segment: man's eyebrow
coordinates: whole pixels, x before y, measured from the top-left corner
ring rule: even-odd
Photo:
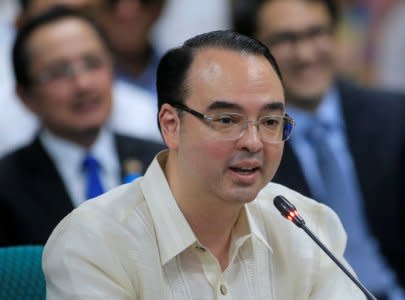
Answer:
[[[273,102],[265,105],[264,106],[262,109],[263,110],[277,110],[283,112],[285,111],[285,106],[283,102]]]
[[[208,110],[229,109],[233,109],[242,110],[242,108],[240,105],[224,100],[217,100],[219,101],[215,101],[208,106]]]
[[[243,109],[240,105],[230,102],[223,100],[218,100],[220,101],[215,101],[208,106],[208,110],[229,109],[242,111]],[[279,111],[284,112],[285,110],[285,106],[283,102],[272,102],[264,105],[261,109],[261,111],[271,110],[272,111]]]

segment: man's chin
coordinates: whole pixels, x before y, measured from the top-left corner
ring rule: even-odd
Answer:
[[[326,89],[323,89],[315,88],[311,90],[307,89],[303,91],[298,91],[298,89],[297,88],[297,92],[291,93],[286,92],[286,100],[288,105],[290,105],[303,109],[308,110],[312,110],[316,109],[324,96],[326,92]]]
[[[233,200],[233,202],[235,202],[243,204],[251,202],[256,198],[260,190],[261,189],[253,188],[238,188],[233,191],[231,197]]]

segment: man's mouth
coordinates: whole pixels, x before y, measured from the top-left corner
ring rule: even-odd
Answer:
[[[230,169],[235,172],[245,175],[248,175],[253,173],[257,171],[258,169],[259,171],[259,167],[247,168],[243,168],[231,167]]]

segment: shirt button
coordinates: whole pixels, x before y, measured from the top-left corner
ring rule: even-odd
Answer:
[[[220,285],[220,290],[221,294],[225,296],[227,293],[227,289],[225,285],[223,284]]]

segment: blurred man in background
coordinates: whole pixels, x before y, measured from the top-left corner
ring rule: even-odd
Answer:
[[[288,111],[297,120],[297,129],[290,142],[286,146],[283,159],[274,180],[299,191],[331,206],[339,215],[348,233],[348,246],[345,255],[365,285],[376,294],[378,299],[403,299],[403,293],[398,287],[395,274],[405,285],[405,262],[403,254],[404,244],[404,221],[402,217],[405,175],[405,97],[401,95],[365,89],[337,78],[335,62],[336,47],[333,35],[338,14],[334,2],[329,0],[261,0],[251,1],[235,0],[234,26],[237,31],[256,37],[271,49],[280,67],[284,81]]]
[[[112,109],[113,60],[102,33],[91,20],[72,10],[57,8],[35,17],[23,25],[17,35],[13,50],[13,64],[19,96],[27,107],[40,121],[41,127],[32,143],[4,157],[0,162],[0,245],[23,244],[44,244],[56,224],[75,207],[87,199],[94,197],[122,183],[125,165],[134,162],[138,164],[138,172],[142,173],[154,156],[163,146],[151,142],[119,135],[109,126],[108,122]]]
[[[113,90],[113,99],[114,97],[113,110],[109,122],[117,131],[128,135],[152,140],[161,142],[161,137],[157,127],[155,118],[156,112],[155,101],[150,94],[138,87],[119,80],[114,77]],[[34,115],[22,105],[14,91],[14,83],[13,72],[11,67],[11,46],[15,37],[11,35],[4,47],[10,49],[5,51],[6,57],[2,57],[2,81],[3,85],[0,91],[0,103],[3,109],[0,112],[0,134],[2,138],[0,141],[0,157],[20,146],[28,143],[34,135],[38,127],[38,121],[35,115]],[[75,9],[83,12],[96,20],[100,20],[101,16],[105,12],[108,6],[105,0],[21,0],[20,12],[17,16],[16,21],[17,28],[34,16],[40,14],[45,10],[55,6],[61,5]]]
[[[119,79],[125,82],[139,86],[151,93],[154,99],[156,99],[156,71],[161,54],[159,54],[151,42],[151,30],[158,19],[166,2],[165,0],[100,0],[104,1],[107,8],[102,16],[98,21],[108,37],[116,59],[116,72]],[[152,103],[156,106],[156,100]]]

